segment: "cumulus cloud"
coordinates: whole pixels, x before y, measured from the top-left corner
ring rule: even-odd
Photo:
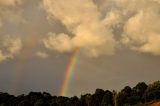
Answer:
[[[22,43],[20,38],[14,38],[6,37],[2,40],[0,50],[0,62],[4,61],[8,59],[12,59],[18,54],[19,54],[22,48]]]
[[[3,6],[14,6],[18,4],[21,4],[22,1],[20,0],[0,0],[0,5]]]
[[[0,0],[0,28],[2,25],[6,25],[3,23],[7,22],[14,23],[24,23],[26,22],[24,18],[22,18],[22,8],[21,10],[19,6],[22,4],[22,0]]]
[[[80,48],[82,52],[89,56],[93,56],[95,57],[101,55],[109,54],[113,54],[115,50],[116,42],[110,29],[106,29],[106,25],[103,23],[103,19],[101,19],[101,13],[98,8],[94,3],[92,0],[57,0],[59,1],[53,0],[43,0],[44,9],[46,10],[50,19],[62,21],[60,22],[65,25],[70,33],[72,33],[72,35],[68,35],[63,33],[59,34],[53,34],[55,33],[49,34],[49,36],[44,41],[45,47],[46,47],[52,50],[56,50],[60,52],[68,52],[73,50],[76,48]]]
[[[73,34],[71,35],[62,33],[60,34],[50,33],[48,37],[44,40],[44,44],[46,48],[57,51],[62,52],[70,52],[76,48],[80,48],[82,52],[88,55],[93,56],[97,56],[107,54],[113,54],[118,43],[116,41],[121,42],[121,45],[125,45],[132,50],[135,50],[141,52],[147,53],[151,53],[155,55],[160,55],[160,48],[159,44],[160,40],[160,4],[159,0],[108,0],[104,2],[106,0],[102,0],[102,3],[96,3],[91,0],[57,0],[59,1],[53,0],[43,0],[44,8],[48,14],[48,17],[53,20],[58,20],[67,27],[68,31]],[[102,4],[106,2],[106,5]]]
[[[45,52],[38,51],[35,55],[41,58],[44,58],[45,59],[49,57],[49,55]]]
[[[6,61],[7,56],[4,55],[0,49],[0,62],[4,61],[5,59]]]
[[[12,54],[16,54],[19,53],[22,47],[22,43],[20,38],[13,38],[15,39],[8,37],[4,40],[3,45],[6,49],[7,47],[8,52]]]
[[[8,24],[8,21],[10,26],[13,22],[14,23],[24,22],[24,20],[21,15],[22,15],[21,12],[22,12],[20,8],[19,9],[18,5],[22,4],[22,0],[0,0],[0,27],[2,27],[7,22]],[[20,38],[18,37],[14,37],[14,38],[10,36],[5,36],[0,35],[0,62],[10,59],[12,59],[21,51],[22,47],[22,42]]]
[[[133,50],[138,50],[136,51],[151,53],[155,55],[160,55],[160,19],[160,4],[158,0],[140,0],[142,1],[137,0],[133,0],[129,1],[125,0],[122,0],[124,5],[124,7],[123,7],[125,11],[128,10],[127,12],[128,16],[132,13],[134,15],[131,15],[129,19],[125,22],[123,35],[121,36],[123,37],[122,42],[132,49]]]
[[[54,50],[61,52],[68,51],[72,51],[73,48],[71,42],[72,44],[71,39],[68,35],[62,33],[58,35],[57,35],[54,33],[49,33],[48,36],[48,38],[43,40],[45,47],[49,49]]]

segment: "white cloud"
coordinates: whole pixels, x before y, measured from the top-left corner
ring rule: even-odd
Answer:
[[[49,57],[49,55],[45,52],[38,51],[38,53],[37,51],[35,55],[41,58],[44,58],[45,59]]]
[[[4,61],[4,59],[5,61],[7,57],[3,54],[1,50],[0,51],[0,62]]]
[[[16,6],[17,4],[21,4],[22,1],[20,0],[0,0],[0,5],[3,6]]]
[[[0,0],[0,26],[5,25],[4,23],[7,22],[16,24],[14,23],[26,23],[26,21],[23,17],[22,19],[22,15],[23,9],[22,10],[19,6],[22,4],[22,0]]]
[[[14,38],[14,39],[9,37],[5,39],[3,45],[6,49],[7,47],[8,52],[12,54],[16,54],[19,53],[22,47],[22,43],[20,38]]]
[[[116,42],[111,31],[112,30],[106,29],[106,25],[104,24],[102,19],[100,19],[101,15],[101,13],[93,2],[94,1],[88,0],[61,0],[56,1],[54,0],[43,0],[44,8],[47,12],[49,17],[54,20],[57,19],[63,23],[67,28],[69,32],[73,34],[73,36],[65,34],[58,34],[51,37],[52,36],[49,36],[47,41],[46,39],[44,43],[46,47],[50,49],[55,50],[56,50],[60,52],[68,52],[73,50],[76,48],[80,48],[82,52],[92,57],[92,56],[96,56],[108,54],[113,54],[115,50]]]
[[[63,34],[66,36],[61,36],[61,34],[54,34],[54,41],[48,40],[52,37],[45,38],[53,45],[49,47],[46,46],[47,43],[45,41],[45,46],[49,49],[56,50],[60,52],[68,52],[74,50],[74,48],[80,48],[82,52],[88,55],[93,56],[97,56],[107,54],[113,54],[118,43],[116,43],[115,36],[121,36],[116,38],[122,45],[126,45],[130,49],[135,50],[139,52],[150,53],[156,55],[160,55],[160,47],[158,42],[160,42],[159,35],[160,37],[160,4],[159,0],[108,0],[106,5],[100,3],[96,4],[91,0],[57,0],[59,1],[53,0],[43,0],[44,8],[48,14],[48,17],[53,20],[58,20],[67,27],[68,31],[73,35]]]
[[[147,43],[146,43],[142,46],[139,48],[138,47],[138,51],[142,52],[146,52],[151,53],[154,55],[160,55],[160,46],[159,48],[160,42],[160,36],[159,35],[157,36],[150,36],[148,39]]]
[[[53,33],[49,33],[49,34],[48,38],[43,40],[45,47],[49,49],[54,50],[61,52],[67,51],[69,51],[67,52],[72,51],[73,48],[71,42],[72,44],[71,39],[68,35],[62,33],[62,34],[57,35]]]
[[[160,8],[160,4],[155,0],[147,0],[143,1],[143,0],[141,2],[138,0],[131,1],[127,3],[127,1],[126,0],[122,0],[130,7],[127,7],[126,9],[127,10],[131,13],[133,12],[134,13],[126,22],[124,27],[123,38],[122,40],[124,44],[131,48],[132,49],[141,52],[151,53],[155,55],[160,55],[160,34],[160,11],[159,13]],[[128,8],[132,9],[131,10],[127,9]],[[134,8],[132,7],[133,5],[134,7]],[[124,8],[125,9],[125,6]]]
[[[20,38],[14,38],[6,37],[2,40],[1,45],[2,45],[0,49],[0,62],[4,61],[8,59],[12,59],[17,55],[19,54],[22,48],[22,43]]]

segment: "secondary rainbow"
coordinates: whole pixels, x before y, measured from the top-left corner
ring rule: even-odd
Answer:
[[[68,64],[64,75],[64,79],[61,87],[60,94],[62,96],[66,96],[71,82],[73,79],[75,67],[78,60],[78,51],[80,50],[76,49],[75,49],[72,54],[71,56]]]

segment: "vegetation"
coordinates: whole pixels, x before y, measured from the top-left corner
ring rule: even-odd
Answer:
[[[147,85],[143,82],[139,83],[134,87],[132,88],[128,86],[124,87],[120,92],[112,91],[112,92],[108,90],[105,91],[101,89],[96,89],[95,93],[93,94],[89,94],[81,95],[81,97],[79,98],[75,96],[70,98],[69,97],[57,96],[52,96],[48,93],[44,92],[45,93],[37,92],[31,92],[27,95],[20,95],[18,96],[10,95],[7,93],[0,93],[0,106],[149,106],[146,104],[150,104],[156,101],[160,100],[160,81],[157,81],[152,84],[148,85]]]

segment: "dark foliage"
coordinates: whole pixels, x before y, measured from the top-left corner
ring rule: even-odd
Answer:
[[[37,92],[31,92],[27,95],[20,95],[18,96],[10,95],[7,93],[0,93],[0,106],[135,106],[133,105],[148,103],[148,102],[160,100],[160,81],[157,81],[152,84],[148,85],[147,85],[143,82],[139,83],[134,87],[132,88],[128,86],[125,87],[118,93],[115,91],[112,92],[108,90],[105,91],[101,89],[96,89],[95,93],[93,94],[89,94],[81,95],[81,97],[79,98],[75,96],[68,98],[70,97],[56,96],[52,96],[48,93],[44,92],[45,93]]]

